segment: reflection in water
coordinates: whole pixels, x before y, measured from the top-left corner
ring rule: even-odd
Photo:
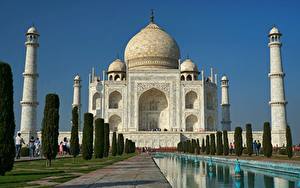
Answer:
[[[229,165],[221,164],[213,162],[211,167],[204,161],[200,161],[190,160],[173,156],[174,157],[155,158],[154,157],[155,161],[172,186],[172,187],[177,188],[206,188],[204,187],[211,188],[257,188],[255,187],[264,188],[298,188],[296,183],[283,178],[268,176],[257,172],[253,169],[246,169],[242,167],[241,176],[235,176],[233,165]]]

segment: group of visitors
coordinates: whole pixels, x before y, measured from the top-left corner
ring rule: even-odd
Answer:
[[[258,156],[259,156],[260,151],[261,147],[261,144],[259,140],[258,141],[254,140],[253,145],[253,150],[257,157]]]
[[[41,148],[41,143],[39,139],[40,138],[36,138],[36,140],[32,135],[27,146],[29,149],[29,157],[31,158],[40,156]],[[21,133],[19,131],[15,139],[16,153],[16,159],[20,159],[22,145],[25,145],[24,139],[21,137]]]
[[[68,154],[70,155],[70,143],[69,143],[67,138],[66,137],[63,139],[64,140],[60,142],[59,147],[59,154],[60,156]]]

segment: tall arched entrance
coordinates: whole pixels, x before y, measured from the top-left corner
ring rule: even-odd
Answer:
[[[109,119],[109,125],[110,131],[113,131],[111,132],[121,130],[121,126],[122,122],[121,118],[117,115],[112,115]]]
[[[153,88],[145,92],[140,96],[139,101],[139,131],[149,131],[157,129],[169,129],[169,111],[168,102],[165,94],[161,91],[157,89]]]
[[[196,125],[198,121],[197,117],[194,115],[189,115],[186,119],[186,131],[192,131],[194,130]]]

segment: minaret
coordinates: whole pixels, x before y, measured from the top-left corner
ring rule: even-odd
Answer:
[[[37,97],[37,80],[38,76],[37,69],[37,50],[39,46],[38,40],[39,34],[36,29],[36,28],[32,26],[28,30],[26,34],[26,40],[25,44],[26,48],[26,52],[25,69],[23,74],[24,80],[23,91],[23,95],[21,103],[22,110],[21,115],[21,123],[20,127],[22,135],[26,144],[28,143],[30,137],[33,136],[36,138],[37,116],[37,108],[38,104]]]
[[[78,119],[79,126],[79,130],[81,130],[81,125],[80,127],[81,123],[81,80],[79,75],[77,74],[74,78],[74,83],[73,88],[74,86],[73,102],[72,106],[73,108],[76,107],[78,108],[78,113],[79,121]]]
[[[222,125],[222,130],[225,130],[230,131],[231,129],[230,111],[229,94],[229,81],[227,77],[227,76],[224,75],[221,79],[221,99],[222,115],[222,119],[221,123]]]
[[[268,36],[269,36],[269,43],[268,45],[270,49],[270,71],[269,75],[270,81],[270,102],[269,102],[271,109],[271,121],[272,131],[278,132],[283,131],[285,131],[287,125],[286,112],[286,106],[287,102],[285,99],[284,82],[284,78],[285,74],[283,73],[283,69],[281,59],[281,45],[282,45],[280,41],[281,34],[277,28],[273,27],[270,32]],[[278,140],[274,142],[280,143],[280,141]]]

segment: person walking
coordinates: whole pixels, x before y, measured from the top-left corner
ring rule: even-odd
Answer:
[[[20,159],[20,153],[22,145],[22,144],[26,144],[25,143],[22,137],[21,138],[21,134],[22,133],[18,132],[16,138],[15,137],[16,152],[16,159]]]
[[[36,157],[40,156],[40,149],[41,143],[39,139],[40,138],[36,138],[34,145],[35,145],[35,151],[34,156]]]
[[[230,143],[230,152],[231,156],[233,153],[234,147],[233,149],[233,145],[234,144]]]
[[[257,146],[257,156],[259,156],[261,145],[261,144],[258,139]]]
[[[256,140],[254,140],[253,145],[253,150],[256,155],[257,155],[257,144]]]
[[[32,135],[29,141],[29,155],[30,159],[34,157],[35,149],[35,140],[33,136]]]

